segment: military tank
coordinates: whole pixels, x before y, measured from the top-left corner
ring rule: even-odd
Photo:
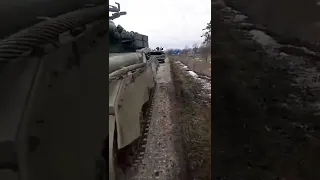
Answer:
[[[145,113],[139,106],[144,103],[143,110],[148,109],[146,104],[152,99],[150,95],[155,85],[155,66],[152,60],[145,57],[145,53],[133,49],[141,48],[141,36],[134,36],[130,33],[119,32],[119,27],[112,36],[109,32],[113,27],[108,28],[110,20],[107,4],[84,4],[81,8],[68,12],[59,12],[57,16],[42,17],[40,22],[33,24],[17,32],[10,32],[10,35],[0,41],[0,148],[0,180],[68,180],[72,179],[83,180],[94,180],[108,179],[108,161],[111,169],[116,169],[118,173],[110,174],[113,179],[119,178],[124,168],[117,163],[110,163],[108,149],[117,152],[117,158],[128,147],[139,147],[131,145],[141,145],[137,141],[141,142],[142,127],[146,124]],[[109,43],[108,38],[120,33],[122,37]],[[130,35],[138,43],[130,42],[122,34]],[[110,44],[114,47],[114,53],[108,54]]]
[[[120,11],[120,5],[116,6],[109,6],[109,12],[113,13],[109,18],[109,74],[109,161],[109,179],[124,179],[125,173],[131,168],[137,164],[141,158],[141,152],[143,152],[143,146],[146,142],[147,128],[150,121],[150,111],[152,104],[152,99],[154,90],[156,83],[155,79],[158,66],[158,59],[152,58],[148,55],[149,51],[148,42],[148,36],[143,35],[135,32],[127,32],[121,25],[116,26],[113,20],[127,13]]]
[[[165,57],[165,52],[164,52],[162,47],[157,47],[157,48],[150,52],[149,51],[150,56],[157,59],[159,63],[165,63],[166,55]]]

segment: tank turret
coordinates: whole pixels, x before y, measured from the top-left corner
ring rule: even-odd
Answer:
[[[111,20],[113,20],[127,14],[125,11],[120,11],[120,4],[116,2],[117,6],[118,7],[110,5],[109,6],[109,13],[113,13],[109,18],[109,52],[112,53],[131,52],[135,52],[140,49],[149,47],[148,42],[148,36],[131,31],[131,32],[127,31],[120,25],[116,26],[116,24]]]
[[[150,58],[151,56],[153,57],[159,61],[159,63],[164,63],[166,58],[165,56],[165,52],[164,52],[162,47],[156,47],[156,48],[152,50],[149,54]]]

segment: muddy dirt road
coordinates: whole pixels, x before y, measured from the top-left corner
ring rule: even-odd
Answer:
[[[151,180],[155,179],[164,180],[207,180],[211,179],[211,101],[211,95],[210,91],[211,87],[211,83],[207,80],[201,78],[194,72],[178,60],[171,58],[167,58],[164,64],[160,64],[157,76],[157,85],[154,96],[151,118],[145,149],[142,153],[142,160],[127,173],[127,179],[133,180]]]
[[[170,66],[167,58],[165,63],[160,65],[157,78],[157,85],[154,97],[154,104],[152,112],[152,119],[149,128],[149,133],[147,139],[147,143],[142,161],[133,171],[127,179],[142,180],[154,179],[169,180],[185,179],[181,177],[184,173],[185,161],[184,163],[183,158],[180,130],[175,123],[173,113],[175,100],[173,99],[174,91],[173,83],[171,77]]]
[[[242,179],[251,180],[261,179],[266,180],[284,179],[291,180],[311,180],[320,179],[320,174],[318,170],[320,166],[320,158],[319,154],[320,146],[320,135],[319,110],[318,105],[320,101],[319,90],[319,53],[301,44],[282,43],[273,32],[250,21],[251,17],[230,7],[220,5],[212,9],[213,15],[212,23],[215,28],[213,34],[213,44],[215,51],[213,57],[215,64],[212,71],[215,95],[213,97],[214,110],[212,135],[214,144],[213,155],[214,163],[213,173],[216,179],[238,180]]]

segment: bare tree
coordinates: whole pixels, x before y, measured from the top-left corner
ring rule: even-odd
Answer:
[[[201,57],[207,61],[208,61],[208,58],[211,53],[211,44],[207,44],[209,45],[203,45],[199,47],[199,52]]]
[[[200,37],[204,37],[204,40],[200,48],[199,49],[200,55],[201,53],[202,58],[206,59],[207,62],[208,60],[208,58],[211,53],[211,20],[203,30],[204,31],[206,32]]]
[[[185,45],[185,48],[181,50],[181,54],[184,55],[188,55],[188,54],[190,51],[190,49],[188,45]]]
[[[199,53],[198,50],[199,52],[199,48],[197,44],[197,43],[194,43],[192,47],[192,50],[194,54],[198,54]]]
[[[207,44],[211,43],[211,20],[208,24],[207,22],[207,26],[202,30],[204,31],[206,32],[200,37],[204,37],[205,38],[203,44]]]

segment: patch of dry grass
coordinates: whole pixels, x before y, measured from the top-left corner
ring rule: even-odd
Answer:
[[[211,64],[212,63],[201,60],[202,61],[189,57],[191,58],[188,58],[184,56],[175,56],[174,59],[179,61],[188,66],[188,68],[192,70],[198,74],[201,75],[209,77],[211,77]]]

